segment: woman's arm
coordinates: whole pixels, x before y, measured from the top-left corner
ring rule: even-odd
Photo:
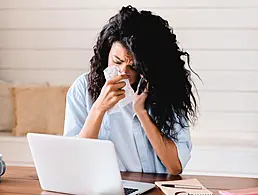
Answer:
[[[119,75],[110,80],[107,81],[103,87],[100,94],[98,98],[93,105],[85,122],[81,131],[79,135],[79,137],[84,138],[88,138],[97,139],[105,112],[107,111],[120,101],[122,99],[125,97],[125,90],[121,89],[125,86],[125,82],[120,80],[127,79],[127,75]]]
[[[139,95],[136,92],[134,103],[134,109],[149,140],[155,152],[159,158],[171,174],[175,175],[180,174],[190,158],[191,144],[190,137],[188,129],[181,129],[181,126],[175,125],[175,128],[178,132],[178,141],[174,142],[173,140],[163,136],[160,129],[153,123],[145,107],[145,101],[148,95],[147,89],[145,89],[144,92]]]
[[[156,153],[160,159],[166,167],[171,174],[176,175],[180,174],[182,171],[182,167],[179,159],[178,154],[177,148],[174,142],[170,139],[163,137],[162,138],[161,132],[157,127],[151,120],[151,119],[146,110],[142,110],[142,111],[137,113],[137,115],[143,127],[150,142]]]
[[[64,136],[75,136],[85,138],[93,138],[97,139],[105,112],[116,104],[120,100],[125,97],[124,93],[126,92],[122,89],[125,85],[125,82],[120,81],[124,79],[128,79],[126,75],[120,75],[106,82],[101,91],[101,94],[92,106],[89,112],[87,110],[88,105],[86,105],[86,99],[90,98],[87,90],[87,86],[86,75],[82,75],[74,82],[68,91],[66,99],[65,119],[64,126]]]
[[[88,138],[97,139],[100,129],[101,125],[105,112],[98,110],[94,104],[90,111],[86,120],[81,131],[80,130],[79,137],[82,138]]]

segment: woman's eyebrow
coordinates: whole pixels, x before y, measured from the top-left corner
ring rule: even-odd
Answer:
[[[114,57],[118,59],[119,61],[124,62],[124,60],[121,60],[118,56],[114,55]]]

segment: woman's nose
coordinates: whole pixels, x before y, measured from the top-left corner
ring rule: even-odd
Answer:
[[[129,65],[125,63],[124,64],[120,64],[122,65],[118,68],[120,68],[120,72],[123,73],[127,73],[129,66],[128,68]]]

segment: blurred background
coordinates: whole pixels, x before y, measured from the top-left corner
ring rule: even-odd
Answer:
[[[122,6],[131,5],[139,9],[149,10],[168,20],[170,25],[174,30],[180,45],[184,50],[188,51],[191,57],[191,67],[202,77],[203,83],[195,78],[200,98],[199,122],[191,130],[193,145],[192,157],[183,174],[214,175],[258,177],[258,48],[258,0],[152,0],[134,0],[130,1],[120,0],[101,1],[77,0],[0,0],[0,151],[8,165],[34,166],[25,136],[27,132],[35,132],[53,134],[62,134],[63,128],[65,97],[68,88],[79,75],[89,70],[89,60],[92,54],[92,48],[96,41],[97,34],[110,17],[117,13]]]

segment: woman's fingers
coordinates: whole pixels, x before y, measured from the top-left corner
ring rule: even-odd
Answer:
[[[121,74],[123,75],[119,75],[115,77],[114,78],[109,80],[108,83],[111,84],[115,84],[124,79],[128,79],[128,76],[125,74]]]
[[[115,104],[121,100],[121,99],[125,98],[125,94],[120,94],[122,95],[113,96],[111,99]]]
[[[120,89],[121,89],[126,86],[126,83],[123,81],[113,84],[115,90]]]
[[[112,96],[117,96],[125,94],[125,90],[121,89],[121,90],[114,91],[112,94]]]
[[[113,84],[108,84],[107,82],[106,87],[106,88],[108,92],[108,93],[120,90],[125,87],[126,83],[123,81],[121,81],[121,82]]]

